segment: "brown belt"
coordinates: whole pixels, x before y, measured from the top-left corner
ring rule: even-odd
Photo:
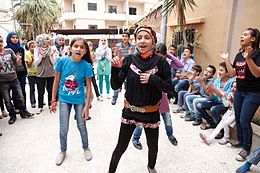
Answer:
[[[159,109],[159,103],[156,105],[138,106],[130,105],[128,101],[126,100],[124,100],[124,106],[125,108],[129,108],[132,112],[149,113],[158,111]]]

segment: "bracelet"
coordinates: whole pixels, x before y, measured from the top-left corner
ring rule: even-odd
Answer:
[[[55,98],[54,100],[51,100],[50,103],[53,104],[51,103],[56,103],[57,102]]]

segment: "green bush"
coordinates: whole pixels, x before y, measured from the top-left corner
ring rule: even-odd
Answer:
[[[259,126],[260,126],[260,117],[254,117],[252,120],[253,123]]]

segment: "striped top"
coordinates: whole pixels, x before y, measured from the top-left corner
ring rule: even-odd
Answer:
[[[128,47],[125,47],[123,43],[124,42],[121,42],[116,45],[119,49],[120,53],[119,52],[121,58],[122,57],[126,57],[124,56],[131,54],[129,53],[133,53],[134,49],[135,46],[129,42],[128,43]]]

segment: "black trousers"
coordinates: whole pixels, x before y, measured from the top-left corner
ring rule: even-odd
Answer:
[[[134,125],[130,125],[121,123],[121,124],[118,141],[117,145],[112,155],[109,168],[109,173],[113,173],[115,172],[120,159],[123,154],[126,150],[128,146],[130,140],[134,130],[135,130],[136,126]],[[148,128],[144,128],[146,136],[148,148],[148,166],[153,169],[155,166],[157,157],[158,149],[158,142],[159,132],[159,128],[154,129]]]
[[[54,77],[42,78],[37,77],[36,81],[37,85],[38,95],[38,108],[43,108],[44,99],[45,87],[46,87],[48,94],[48,104],[50,107],[51,103],[50,103],[52,96],[52,88],[54,80]]]

